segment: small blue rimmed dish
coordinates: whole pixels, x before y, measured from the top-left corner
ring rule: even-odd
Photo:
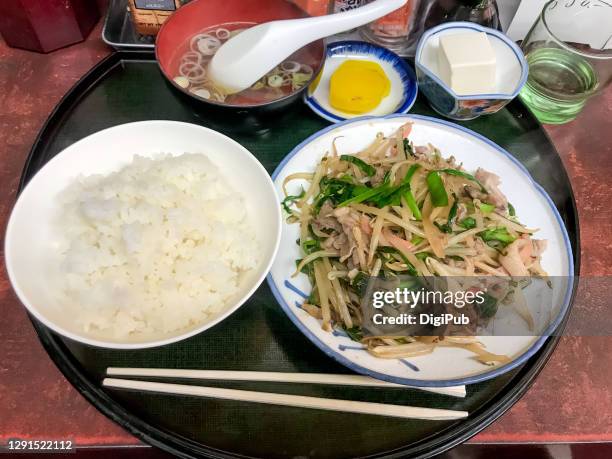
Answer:
[[[517,96],[527,80],[528,72],[528,64],[520,48],[509,38],[499,31],[468,22],[449,22],[433,28],[426,32],[419,41],[415,58],[415,64],[419,87],[421,91],[427,98],[433,109],[443,116],[456,120],[468,120],[476,118],[483,114],[491,114],[497,112]],[[495,52],[497,64],[496,77],[496,91],[491,94],[465,95],[458,95],[438,77],[437,55],[440,37],[445,34],[461,33],[469,31],[486,33]]]
[[[362,116],[382,116],[395,113],[404,114],[410,110],[416,100],[418,92],[417,79],[412,69],[401,57],[385,48],[370,43],[359,41],[341,41],[332,43],[327,46],[325,63],[318,78],[314,81],[304,94],[304,101],[316,114],[329,121],[335,123]],[[384,70],[391,83],[390,94],[372,111],[361,114],[353,114],[340,111],[330,105],[329,84],[331,76],[340,65],[349,59],[366,60],[378,63]]]

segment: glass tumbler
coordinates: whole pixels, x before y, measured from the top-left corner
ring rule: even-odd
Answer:
[[[547,3],[521,45],[529,66],[529,78],[519,97],[542,123],[561,124],[572,120],[580,113],[588,99],[606,86],[612,78],[612,49],[609,49],[612,36],[612,8],[600,3],[598,8],[595,2],[561,1],[554,0]]]

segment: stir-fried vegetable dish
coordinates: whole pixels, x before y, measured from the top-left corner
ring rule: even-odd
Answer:
[[[324,155],[314,171],[289,175],[283,184],[286,197],[282,203],[289,222],[300,225],[299,244],[304,257],[296,261],[296,273],[307,274],[313,287],[310,297],[302,308],[320,320],[325,330],[344,329],[352,339],[362,342],[374,356],[385,358],[400,358],[429,353],[437,346],[459,346],[474,352],[480,362],[490,364],[507,362],[507,357],[489,353],[475,336],[362,336],[360,300],[368,280],[373,277],[414,276],[522,276],[547,276],[540,263],[547,241],[532,238],[534,231],[520,223],[513,207],[499,189],[500,177],[481,169],[468,173],[452,156],[445,159],[433,144],[416,146],[409,139],[412,127],[409,122],[389,137],[379,133],[369,147],[355,154],[340,154],[335,147]],[[287,184],[296,179],[307,183],[299,193],[287,194]],[[501,298],[491,297],[489,307],[495,308]]]

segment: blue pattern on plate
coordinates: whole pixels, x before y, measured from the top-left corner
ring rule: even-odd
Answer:
[[[473,384],[494,378],[511,370],[523,364],[539,350],[548,338],[560,324],[568,308],[575,289],[571,281],[566,292],[561,310],[555,322],[551,324],[544,334],[533,343],[530,348],[517,358],[509,363],[483,374],[447,380],[422,380],[405,377],[396,377],[370,369],[352,361],[318,338],[308,327],[304,325],[285,301],[270,272],[266,279],[273,294],[280,306],[297,328],[312,342],[327,355],[353,371],[389,382],[420,387],[444,387]],[[482,141],[502,154],[517,166],[531,182],[533,186],[547,202],[561,230],[568,260],[569,275],[570,279],[574,276],[574,262],[571,246],[565,225],[554,203],[548,194],[533,178],[525,166],[511,154],[489,139],[463,126],[444,120],[422,115],[413,115],[394,114],[383,117],[365,117],[346,121],[338,125],[331,125],[314,134],[295,147],[281,162],[271,176],[274,181],[290,160],[309,143],[333,130],[352,123],[361,122],[365,120],[390,119],[398,118],[420,120],[449,127]]]
[[[342,351],[351,350],[358,350],[363,351],[367,349],[363,346],[353,345],[349,345],[339,344],[338,347],[338,349]]]
[[[400,362],[406,366],[414,371],[419,372],[420,370],[417,366],[410,362],[404,359],[400,359]]]
[[[338,54],[371,55],[382,61],[390,63],[399,76],[403,86],[403,97],[402,102],[393,113],[401,114],[405,114],[411,109],[415,102],[418,94],[418,88],[416,75],[410,66],[401,57],[387,49],[377,45],[360,41],[342,41],[332,43],[327,46],[326,54],[328,58]],[[345,121],[347,119],[342,117],[323,108],[313,95],[306,91],[304,93],[304,102],[316,113],[325,119],[334,123]]]
[[[303,298],[306,299],[310,296],[303,292],[286,279],[284,283],[286,287],[296,293]]]

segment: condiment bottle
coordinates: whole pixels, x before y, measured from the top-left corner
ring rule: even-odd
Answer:
[[[368,2],[364,0],[330,0],[330,13],[338,13],[350,10],[362,6]]]
[[[161,27],[168,17],[182,5],[181,0],[128,0],[128,6],[130,13],[130,17],[138,34],[154,36],[158,33]]]
[[[476,23],[491,28],[498,29],[500,25],[498,8],[496,0],[458,0],[454,7],[447,9],[442,22],[457,21],[464,21]]]
[[[310,16],[320,16],[328,14],[330,5],[330,0],[292,0],[292,2],[298,6]],[[331,0],[332,4],[334,0]]]
[[[421,0],[408,0],[406,5],[391,13],[361,28],[361,34],[366,40],[383,46],[395,52],[401,56],[409,56],[415,40],[411,35],[411,31],[415,22],[416,12],[418,10]]]

